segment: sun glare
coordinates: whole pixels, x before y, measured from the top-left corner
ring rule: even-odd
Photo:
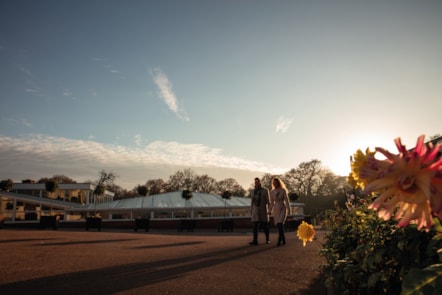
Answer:
[[[393,151],[395,150],[394,138],[389,138],[385,135],[377,134],[360,134],[362,135],[356,136],[329,144],[328,149],[328,153],[326,157],[329,161],[324,161],[322,164],[336,174],[342,176],[348,176],[351,170],[351,158],[355,152],[359,149],[363,151],[367,148],[374,150],[375,147],[379,147],[381,146]]]

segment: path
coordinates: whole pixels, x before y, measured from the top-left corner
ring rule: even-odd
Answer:
[[[155,232],[126,232],[63,230],[16,230],[2,229],[0,233],[0,294],[155,294],[282,294],[317,295],[326,294],[324,285],[320,280],[319,266],[324,260],[318,256],[318,244],[309,242],[305,248],[294,232],[287,233],[287,246],[276,247],[275,243],[268,245],[248,246],[252,234],[248,231],[229,233],[206,232],[180,233],[170,231],[165,233]]]

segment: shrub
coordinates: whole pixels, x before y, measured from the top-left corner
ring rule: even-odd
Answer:
[[[422,294],[417,286],[417,293],[411,289],[416,287],[417,279],[422,283],[422,278],[411,277],[406,274],[433,266],[432,273],[426,275],[433,275],[441,270],[439,257],[437,251],[442,245],[441,235],[433,228],[427,231],[417,230],[416,226],[410,225],[406,227],[398,228],[395,221],[385,221],[377,217],[377,212],[368,209],[366,205],[361,205],[352,210],[338,208],[327,211],[324,223],[328,230],[320,255],[325,257],[327,263],[322,267],[326,278],[326,285],[333,288],[337,294],[401,294],[402,291],[406,290],[412,292],[406,294]],[[408,282],[403,286],[405,276]]]

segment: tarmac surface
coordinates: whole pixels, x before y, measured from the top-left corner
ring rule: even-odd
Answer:
[[[99,232],[95,230],[86,231],[69,229],[49,230],[25,229],[0,229],[0,294],[92,294],[96,295],[107,294],[215,294],[284,294],[317,295],[327,294],[320,268],[325,259],[318,255],[323,232],[317,231],[318,239],[304,247],[293,231],[286,233],[287,245],[280,247],[276,246],[277,232],[271,232],[271,244],[264,244],[264,233],[259,233],[260,244],[256,246],[247,245],[252,238],[251,229],[237,230],[233,232],[218,232],[209,230],[190,232],[162,231],[156,230],[148,232],[123,230],[113,231],[107,229]]]

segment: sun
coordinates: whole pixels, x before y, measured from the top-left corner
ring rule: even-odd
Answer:
[[[375,147],[385,147],[389,150],[394,151],[395,149],[394,139],[382,134],[360,134],[338,141],[329,143],[322,160],[323,166],[329,169],[338,176],[348,176],[351,170],[351,158],[358,149],[364,151],[368,148],[373,151]]]

